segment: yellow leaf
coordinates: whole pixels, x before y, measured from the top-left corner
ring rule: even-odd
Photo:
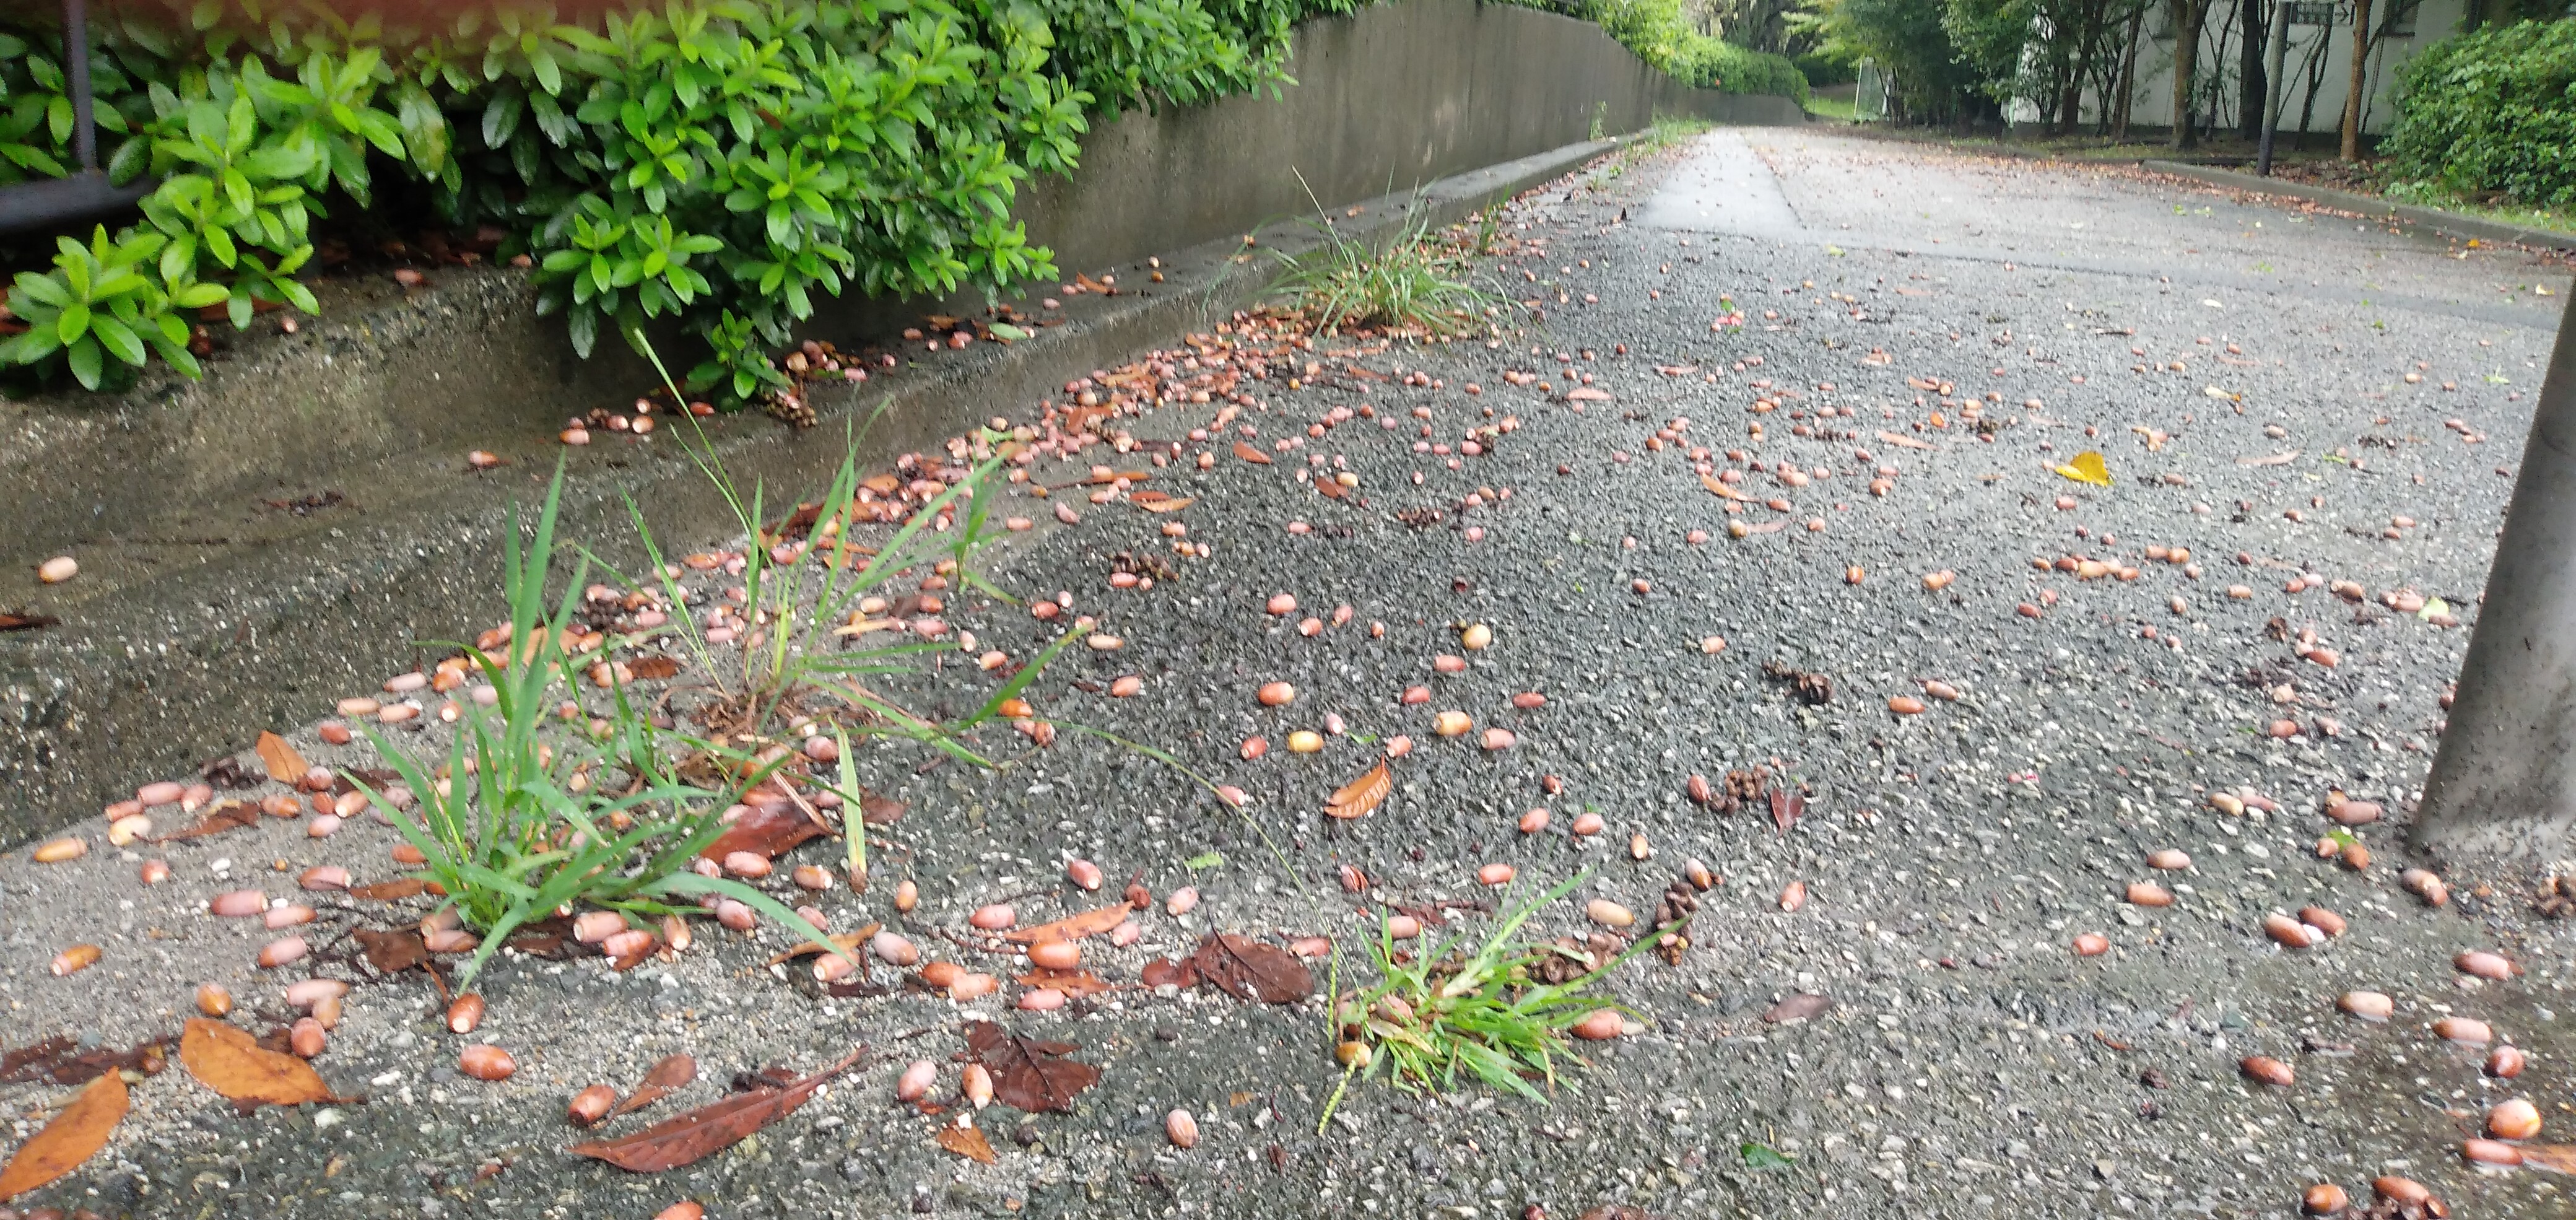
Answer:
[[[2105,487],[2111,486],[2114,482],[2107,470],[2105,459],[2098,451],[2087,450],[2075,456],[2068,464],[2054,467],[2054,472],[2070,480]]]

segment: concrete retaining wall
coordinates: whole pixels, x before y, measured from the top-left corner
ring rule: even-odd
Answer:
[[[511,502],[533,502],[562,450],[551,438],[566,416],[622,403],[655,383],[651,369],[612,342],[591,362],[574,359],[557,322],[535,318],[525,277],[502,269],[454,270],[409,293],[384,280],[320,284],[326,313],[288,336],[267,319],[214,363],[204,383],[162,377],[123,397],[0,402],[0,608],[61,616],[62,626],[0,635],[0,844],[56,828],[151,780],[245,746],[261,727],[295,725],[427,654],[412,641],[465,637],[497,613],[497,542]],[[1309,210],[1295,167],[1327,207],[1368,204],[1346,233],[1398,223],[1410,186],[1429,183],[1424,211],[1441,224],[1613,147],[1585,136],[1641,128],[1659,111],[1748,123],[1801,121],[1794,103],[1679,89],[1582,22],[1469,0],[1414,0],[1301,30],[1284,96],[1234,99],[1200,110],[1127,118],[1092,133],[1079,175],[1030,192],[1023,210],[1067,270],[1122,271],[1160,253],[1170,282],[1132,295],[1068,299],[1067,323],[1007,349],[991,345],[890,371],[864,387],[865,406],[890,405],[867,439],[881,455],[918,448],[1258,297],[1270,267],[1233,261],[1235,235],[1261,228],[1264,248],[1294,248],[1302,233],[1277,221]],[[565,525],[621,564],[634,558],[623,498],[633,496],[668,549],[700,549],[735,532],[722,506],[674,447],[618,441],[571,454]],[[787,490],[821,485],[840,457],[841,427],[863,394],[822,401],[824,427],[793,433],[759,417],[717,421],[712,440],[739,477]],[[850,346],[912,323],[921,303],[847,302],[817,322],[816,335]],[[36,559],[73,553],[84,574],[66,586],[37,586]],[[463,471],[467,449],[494,450],[511,463],[489,474]],[[336,503],[303,511],[293,502],[328,493]]]

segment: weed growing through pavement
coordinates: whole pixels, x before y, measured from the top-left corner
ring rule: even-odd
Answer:
[[[1284,270],[1270,290],[1299,304],[1322,334],[1363,327],[1435,338],[1468,334],[1489,328],[1487,309],[1500,304],[1500,298],[1468,281],[1466,259],[1431,240],[1429,211],[1416,203],[1412,218],[1375,245],[1346,237],[1325,219],[1308,221],[1321,240],[1305,253],[1280,255]]]
[[[426,859],[425,872],[447,895],[447,904],[481,939],[458,984],[468,986],[488,959],[519,927],[580,904],[638,917],[678,915],[676,900],[712,893],[736,899],[817,941],[822,935],[781,903],[737,881],[690,872],[691,861],[723,832],[720,794],[680,781],[665,758],[669,740],[616,689],[611,715],[587,721],[577,703],[554,704],[556,686],[578,691],[580,662],[565,646],[591,565],[576,559],[559,601],[547,609],[546,587],[555,565],[555,529],[563,479],[560,462],[530,541],[524,548],[515,507],[505,539],[504,582],[511,619],[508,637],[493,650],[466,650],[493,690],[488,713],[478,698],[459,700],[461,722],[444,767],[435,774],[369,728],[368,740],[418,797],[407,810],[370,791],[378,808],[396,809],[395,826]],[[609,771],[624,771],[627,782],[612,792]],[[565,721],[567,731],[546,731],[550,721]]]
[[[1473,952],[1447,938],[1408,958],[1399,952],[1390,926],[1383,923],[1371,951],[1381,981],[1366,990],[1342,998],[1338,987],[1339,955],[1335,957],[1333,1027],[1337,1058],[1349,1069],[1324,1109],[1326,1122],[1353,1076],[1384,1074],[1405,1091],[1447,1092],[1456,1088],[1462,1071],[1478,1081],[1543,1102],[1547,1099],[1533,1081],[1556,1087],[1558,1059],[1568,1056],[1568,1031],[1596,1013],[1625,1011],[1584,992],[1622,964],[1683,925],[1657,929],[1609,960],[1595,965],[1591,957],[1559,944],[1518,942],[1514,934],[1537,910],[1565,896],[1590,878],[1587,870],[1510,912]]]

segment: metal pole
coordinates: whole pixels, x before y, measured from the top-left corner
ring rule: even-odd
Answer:
[[[2516,859],[2543,864],[2567,854],[2576,825],[2576,561],[2576,405],[2576,299],[2562,320],[2448,720],[2409,836],[2415,844],[2448,858]]]
[[[84,172],[96,172],[98,168],[88,37],[86,26],[85,0],[65,0],[64,7],[68,85],[75,112],[74,137],[77,158]]]
[[[2266,57],[2268,95],[2258,154],[2257,175],[2268,176],[2271,170],[2275,138],[2283,104],[2283,74],[2285,65],[2287,29],[2293,8],[2293,0],[2277,0],[2267,38]]]

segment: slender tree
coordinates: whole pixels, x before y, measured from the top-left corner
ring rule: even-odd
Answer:
[[[2350,82],[2343,115],[2339,158],[2348,162],[2359,160],[2364,96],[2368,80],[2369,51],[2374,40],[2370,33],[2371,0],[2353,0],[2353,14],[2351,41]]]
[[[2197,73],[2197,52],[2207,0],[2171,0],[2175,16],[2176,46],[2173,72],[2172,145],[2176,150],[2189,150],[2197,146],[2192,111],[2194,84]]]

